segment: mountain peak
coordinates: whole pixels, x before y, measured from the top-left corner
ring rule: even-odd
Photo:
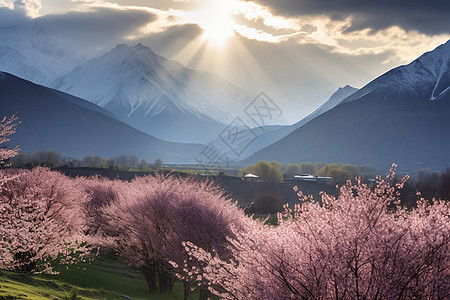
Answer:
[[[156,55],[151,49],[151,48],[144,45],[140,43],[137,43],[132,49],[138,53],[139,54],[152,55]]]
[[[357,91],[358,89],[353,87],[349,85],[345,85],[344,87],[340,87],[335,93],[333,93],[328,101],[331,101],[336,103],[336,104],[340,102]]]
[[[150,47],[148,47],[142,44],[143,43],[139,43],[137,44],[132,48],[137,49],[146,49],[151,50]]]
[[[116,45],[116,47],[112,50],[117,49],[126,49],[130,48],[128,44],[124,43],[123,43]]]
[[[347,84],[348,85],[343,86],[345,87],[341,87],[337,90],[342,90],[353,89],[351,90],[357,89],[353,87]]]
[[[136,44],[135,46],[131,46],[125,43],[122,44],[119,44],[113,49],[105,54],[103,55],[112,55],[112,57],[122,57],[122,59],[126,60],[138,58],[141,60],[147,61],[155,58],[160,56],[156,54],[150,48],[140,43]]]
[[[181,64],[168,60],[161,56],[152,52],[150,48],[142,44],[131,46],[124,44],[120,44],[110,51],[98,57],[87,62],[72,72],[58,79],[53,86],[56,88],[87,100],[105,108],[121,120],[143,131],[165,139],[185,142],[189,141],[206,142],[216,137],[218,132],[222,131],[226,123],[230,122],[236,113],[230,113],[230,109],[238,112],[251,98],[246,92],[239,89],[224,80],[205,73],[184,68]],[[175,124],[184,120],[186,125],[181,131]],[[195,133],[208,127],[208,134],[199,135]]]

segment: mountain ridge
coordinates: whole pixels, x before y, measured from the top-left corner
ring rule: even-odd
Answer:
[[[450,159],[447,154],[450,149],[450,141],[446,138],[450,125],[448,114],[450,110],[450,92],[446,87],[450,86],[450,76],[447,76],[450,53],[450,41],[445,44],[423,55],[409,64],[391,70],[375,79],[345,99],[337,106],[300,127],[279,141],[263,149],[246,159],[246,163],[262,160],[277,160],[281,162],[323,161],[362,164],[371,164],[382,172],[395,162],[407,171],[426,167],[440,169],[450,166]],[[430,97],[437,83],[437,77],[442,90],[438,99],[430,101]],[[444,70],[441,77],[430,76],[430,68],[434,70]]]
[[[48,85],[54,80],[66,73],[85,61],[84,58],[73,51],[70,45],[70,41],[58,39],[48,31],[37,25],[31,25],[15,28],[0,28],[0,71],[4,71],[38,84]],[[1,59],[7,56],[10,58],[6,61]]]
[[[339,88],[336,92],[335,92],[323,103],[317,109],[307,116],[299,121],[291,125],[283,126],[279,128],[273,130],[269,130],[262,128],[254,128],[258,135],[258,137],[246,150],[242,155],[242,157],[249,156],[262,149],[280,140],[298,128],[317,117],[338,105],[345,99],[357,91],[357,89],[348,85]]]

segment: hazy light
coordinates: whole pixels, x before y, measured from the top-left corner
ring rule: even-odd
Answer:
[[[235,1],[231,0],[209,0],[202,5],[193,15],[193,16],[204,31],[203,36],[209,42],[216,45],[222,46],[227,40],[235,35],[235,27],[236,25],[231,15]]]

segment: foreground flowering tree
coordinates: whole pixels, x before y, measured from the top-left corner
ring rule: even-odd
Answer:
[[[349,182],[341,188],[339,198],[322,194],[322,203],[317,203],[299,193],[301,203],[279,215],[280,225],[274,229],[257,223],[248,223],[248,231],[235,231],[236,238],[231,239],[233,259],[229,260],[222,259],[214,253],[192,244],[187,245],[192,256],[208,265],[203,276],[211,283],[210,290],[226,299],[443,299],[450,296],[450,208],[448,203],[441,201],[426,202],[423,198],[414,209],[408,211],[399,206],[398,193],[406,178],[396,185],[392,185],[394,174],[394,168],[385,180],[380,180],[373,191],[360,181],[353,185]]]
[[[17,146],[13,149],[9,149],[6,147],[2,147],[2,144],[10,141],[9,136],[15,133],[15,127],[18,123],[17,121],[18,119],[16,115],[11,116],[13,117],[8,118],[4,117],[4,118],[0,120],[0,167],[4,167],[6,163],[5,163],[8,159],[17,155],[19,149]],[[8,178],[4,175],[0,173],[0,187]]]
[[[18,122],[17,123],[18,117],[15,115],[11,116],[13,117],[8,118],[4,117],[0,122],[0,145],[9,141],[11,140],[8,138],[11,134],[15,133],[15,126],[17,126]],[[0,147],[0,162],[15,156],[18,152],[19,151],[18,147],[17,147],[13,149],[1,148],[1,145]]]
[[[170,291],[176,274],[182,280],[185,290],[185,299],[195,286],[203,286],[207,285],[202,276],[204,265],[196,260],[189,257],[184,246],[187,241],[194,243],[224,259],[230,257],[227,237],[232,234],[232,227],[239,231],[246,217],[238,207],[223,196],[223,192],[215,185],[209,182],[203,182],[193,178],[179,178],[171,176],[156,175],[136,179],[122,187],[114,190],[119,195],[117,199],[103,209],[106,222],[102,229],[104,233],[103,244],[111,248],[129,263],[140,268],[143,272],[148,283],[149,289],[153,292],[157,290],[156,273],[158,274],[160,292]],[[203,292],[201,297],[207,296]]]
[[[57,172],[51,171],[46,168],[38,167],[32,170],[1,170],[0,176],[8,178],[0,188],[0,269],[13,269],[26,273],[31,273],[41,271],[50,271],[52,260],[57,259],[62,263],[68,263],[89,253],[83,245],[85,225],[84,218],[82,214],[81,205],[89,198],[73,180]]]
[[[109,179],[97,176],[94,176],[89,178],[81,177],[76,178],[77,185],[83,188],[88,197],[88,201],[84,202],[82,207],[87,227],[86,234],[94,239],[92,242],[96,243],[95,238],[98,234],[108,235],[105,226],[107,222],[104,214],[102,210],[106,207],[118,201],[119,191],[131,188],[128,184],[119,180],[109,180]],[[116,230],[112,231],[116,233]]]

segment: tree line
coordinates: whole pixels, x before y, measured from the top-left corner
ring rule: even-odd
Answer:
[[[127,171],[131,169],[136,170],[157,170],[161,168],[163,162],[161,158],[157,158],[154,162],[148,162],[146,158],[140,158],[136,155],[121,155],[110,159],[96,155],[88,155],[81,159],[69,158],[64,157],[58,152],[51,150],[43,150],[31,154],[21,152],[10,160],[11,165],[16,168],[30,168],[40,166],[54,168],[63,166],[76,167],[103,168],[109,168]]]
[[[359,166],[351,164],[328,163],[320,162],[315,164],[306,162],[295,164],[293,163],[283,164],[276,162],[269,162],[261,161],[257,163],[243,168],[239,171],[238,176],[243,177],[248,174],[253,174],[259,176],[263,182],[281,182],[286,177],[290,178],[295,176],[304,174],[321,176],[324,177],[331,177],[333,184],[342,185],[348,180],[354,180],[357,176],[366,178],[371,177],[375,177],[376,171],[370,166]]]

